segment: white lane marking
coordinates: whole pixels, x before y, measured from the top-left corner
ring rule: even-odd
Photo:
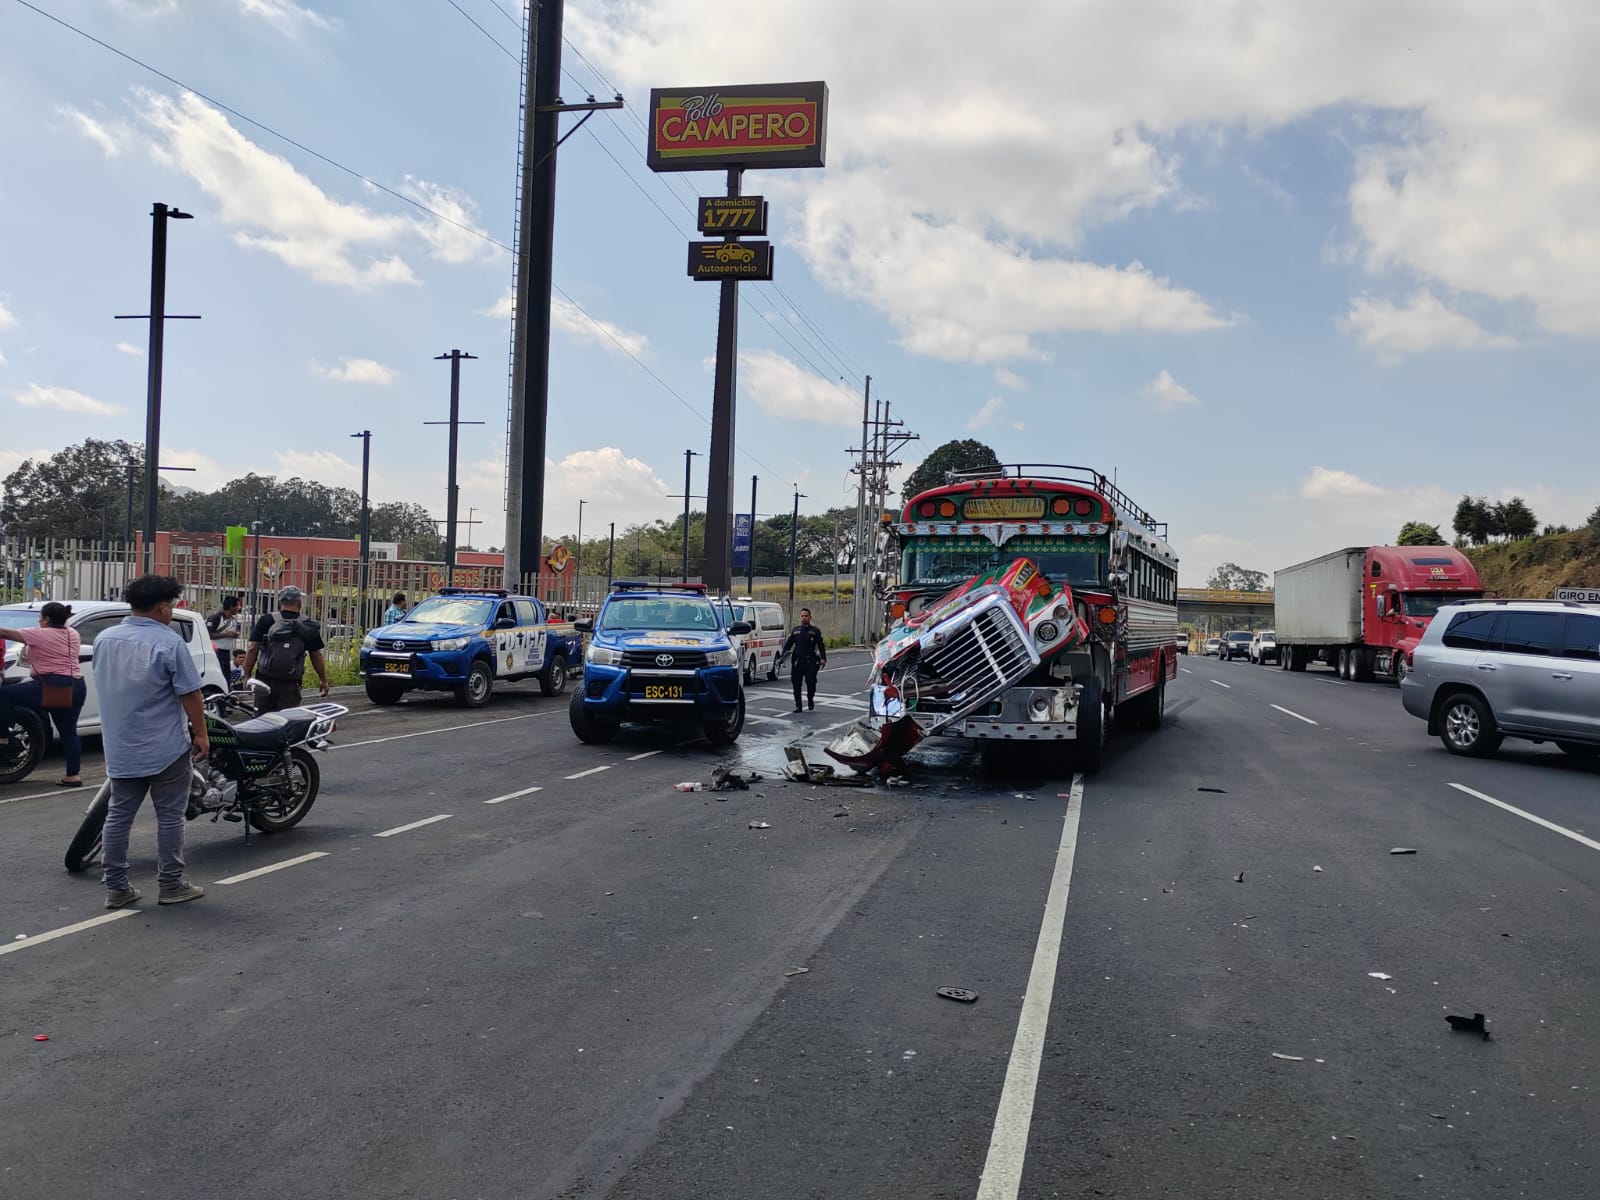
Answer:
[[[1191,669],[1187,668],[1180,667],[1179,669],[1182,673],[1191,674],[1195,673]]]
[[[413,822],[381,832],[374,834],[373,837],[386,838],[448,819],[454,814],[442,814]]]
[[[1324,677],[1320,677],[1322,681],[1337,686],[1350,686],[1345,682],[1340,680]]]
[[[336,743],[330,746],[331,750],[349,749],[407,739],[524,720],[535,717],[549,715],[557,710],[552,709],[539,712],[523,714],[517,716],[462,724],[348,743]]]
[[[1600,843],[1575,831],[1513,806],[1491,796],[1459,783],[1450,783],[1449,786],[1575,841],[1589,848],[1600,851]]]
[[[21,801],[55,796],[74,795],[84,791],[93,792],[102,784],[103,780],[86,780],[82,789],[57,787],[45,792],[34,793],[0,799],[0,804],[7,804]]]
[[[574,780],[594,775],[607,770],[611,769],[611,765],[607,764],[582,771],[566,776],[565,780]]]
[[[496,804],[542,791],[542,786],[533,786],[483,801],[484,804]]]
[[[626,761],[637,761],[661,754],[663,750],[657,749],[636,754],[628,757]]]
[[[1069,796],[1057,858],[986,1161],[977,1194],[978,1200],[1014,1200],[1018,1197],[1062,938],[1082,806],[1083,776],[1075,774]]]
[[[133,915],[141,910],[134,908],[124,908],[90,919],[43,933],[31,936],[23,941],[13,941],[0,946],[0,956],[18,951],[100,925]]]
[[[1269,706],[1276,710],[1308,724],[1315,726],[1319,724],[1318,722],[1274,703]]]
[[[236,875],[214,881],[217,886],[236,884],[288,868],[328,856],[328,852],[313,852]]]
[[[1214,679],[1208,681],[1222,688],[1231,690],[1232,685],[1226,684]]]

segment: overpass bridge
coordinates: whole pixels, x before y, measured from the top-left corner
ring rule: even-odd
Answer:
[[[1274,613],[1274,593],[1270,590],[1252,592],[1197,588],[1178,588],[1177,602],[1179,621],[1193,622],[1202,617],[1266,618],[1270,620]]]

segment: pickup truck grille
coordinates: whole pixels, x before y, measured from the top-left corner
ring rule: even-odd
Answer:
[[[919,698],[918,715],[926,719],[928,733],[972,713],[1026,677],[1039,662],[1019,619],[1003,594],[987,598],[937,624],[924,641],[923,657],[916,670],[916,687]]]
[[[374,649],[380,651],[392,653],[414,653],[431,651],[432,642],[428,640],[405,639],[384,637],[378,639]]]
[[[623,652],[623,664],[624,668],[655,669],[698,670],[706,666],[706,655],[703,651],[629,650]]]

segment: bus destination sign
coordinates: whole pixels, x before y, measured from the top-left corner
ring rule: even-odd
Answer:
[[[824,166],[828,92],[824,81],[790,83],[651,89],[647,165],[656,172],[714,170],[732,168],[803,168]]]
[[[768,233],[768,204],[764,197],[757,196],[700,197],[698,231],[707,235],[734,235],[763,237]]]
[[[1011,497],[971,497],[963,503],[963,515],[970,520],[975,519],[1041,519],[1045,513],[1045,499],[1038,496],[1015,496]]]
[[[690,242],[688,246],[688,275],[696,281],[767,281],[773,279],[773,247],[770,241],[712,242]]]

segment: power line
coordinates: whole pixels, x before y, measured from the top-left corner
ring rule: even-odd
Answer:
[[[454,9],[511,59],[520,66],[522,59],[502,43],[454,0],[446,0]]]

